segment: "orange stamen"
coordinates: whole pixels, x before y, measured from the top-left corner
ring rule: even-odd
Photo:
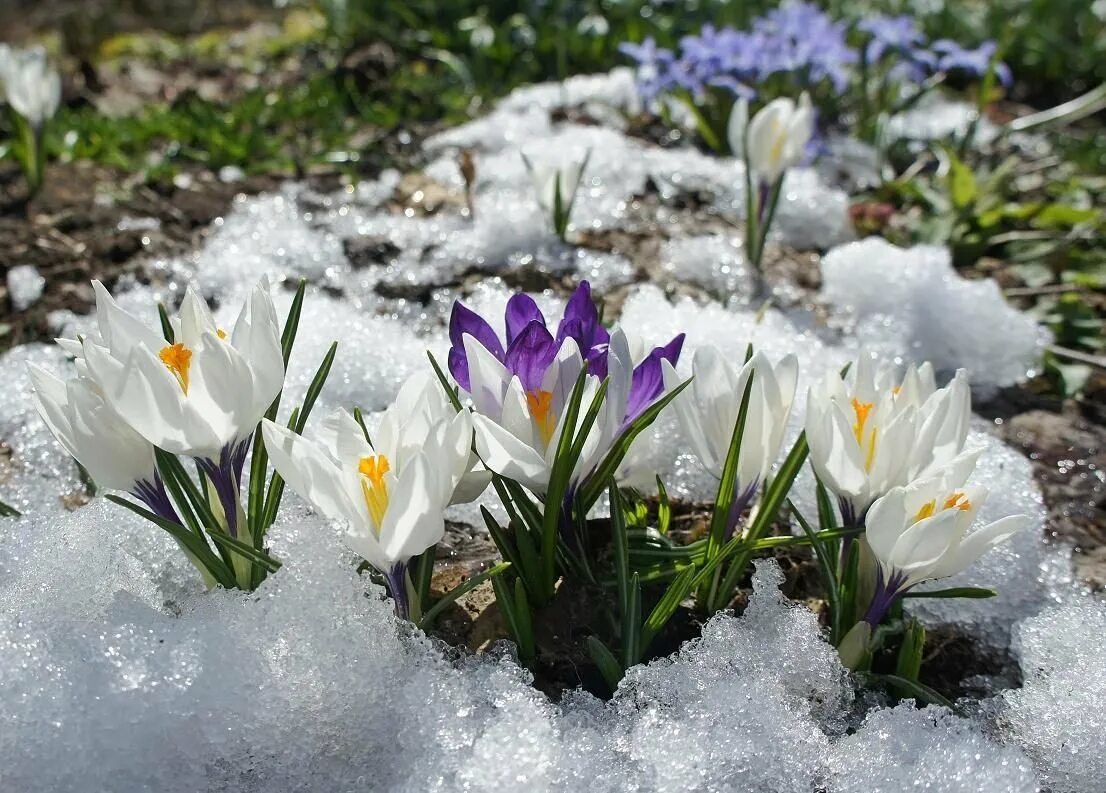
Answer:
[[[537,426],[544,443],[548,445],[555,428],[554,416],[552,414],[552,392],[540,390],[527,392],[526,397],[527,405],[532,418]]]
[[[159,353],[159,358],[174,375],[178,381],[184,393],[187,394],[189,382],[189,368],[192,355],[192,351],[179,342],[165,347]]]

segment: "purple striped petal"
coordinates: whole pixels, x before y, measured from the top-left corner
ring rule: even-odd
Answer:
[[[449,326],[449,336],[451,344],[448,360],[450,372],[461,387],[468,391],[470,382],[467,356],[464,349],[463,337],[467,334],[472,336],[502,362],[504,356],[503,347],[497,335],[485,319],[457,301],[453,305]]]
[[[533,319],[516,336],[507,351],[505,358],[505,364],[508,370],[519,377],[523,387],[527,392],[540,390],[545,373],[554,359],[558,348],[543,321]]]
[[[664,388],[661,361],[666,360],[674,366],[678,361],[686,334],[679,334],[666,345],[655,348],[635,369],[633,373],[624,424],[632,421],[663,393]]]
[[[519,293],[512,296],[507,303],[505,315],[506,321],[507,341],[509,345],[514,342],[517,336],[532,322],[538,322],[545,328],[545,320],[534,300],[528,295],[524,293]]]

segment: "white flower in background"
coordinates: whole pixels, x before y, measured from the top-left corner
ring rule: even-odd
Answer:
[[[748,124],[749,104],[747,98],[738,98],[732,107],[727,126],[727,137],[731,152],[735,157],[743,157],[745,148],[745,135]]]
[[[3,82],[5,95],[10,106],[36,130],[41,130],[42,126],[57,112],[61,96],[61,80],[58,72],[49,66],[45,53],[40,47],[28,50],[0,52],[0,78]]]
[[[463,339],[468,361],[471,394],[476,412],[473,417],[478,452],[489,469],[542,495],[547,490],[560,438],[565,429],[566,411],[574,385],[585,362],[573,337],[565,338],[536,387],[526,391],[519,376],[515,375],[474,337],[466,334]],[[589,431],[570,478],[569,493],[599,463],[621,431],[630,393],[633,365],[626,337],[618,328],[611,332],[607,361],[609,384],[603,408]],[[599,377],[588,374],[586,378],[575,434],[601,384]]]
[[[205,302],[190,288],[185,296],[178,317],[173,322],[175,335],[173,344],[118,306],[100,282],[92,282],[96,293],[98,336],[84,337],[82,347],[87,372],[123,419],[153,444],[169,452],[217,462],[228,456],[242,455],[256,425],[283,386],[284,370],[279,327],[267,283],[263,281],[252,291],[230,334],[217,326]]]
[[[581,160],[558,166],[547,164],[534,165],[524,154],[523,158],[534,187],[536,200],[544,216],[549,219],[555,233],[563,239],[568,226],[577,191],[590,157],[589,151]]]
[[[774,365],[760,352],[754,353],[749,360],[739,367],[732,364],[713,345],[698,348],[693,358],[691,386],[675,399],[675,405],[684,435],[704,468],[716,478],[721,477],[749,376],[753,377],[747,415],[740,447],[734,504],[738,511],[747,504],[768,475],[778,456],[794,397],[798,375],[798,365],[796,357],[790,354]],[[663,367],[665,385],[669,389],[675,388],[681,381],[672,364],[665,360]]]
[[[797,103],[790,98],[782,97],[772,100],[757,112],[748,123],[744,138],[745,149],[749,166],[762,182],[771,184],[781,177],[786,170],[800,163],[804,155],[805,149],[813,134],[814,124],[814,111],[808,94],[804,92]],[[743,126],[738,103],[735,108],[739,114],[737,120],[731,115],[729,133],[732,148],[737,124]]]
[[[290,487],[327,517],[346,525],[345,542],[385,576],[400,617],[409,615],[406,570],[409,560],[437,543],[444,534],[443,511],[453,498],[469,467],[473,425],[467,410],[431,418],[429,411],[419,411],[417,420],[409,421],[409,406],[394,406],[388,410],[370,445],[357,421],[348,412],[340,411],[328,421],[327,431],[318,441],[307,439],[269,420],[263,422],[264,441],[273,465]]]
[[[988,550],[1005,541],[1027,524],[1027,516],[1009,516],[972,531],[971,527],[987,496],[986,488],[966,485],[980,453],[968,452],[959,456],[947,467],[907,486],[894,488],[872,505],[866,520],[866,541],[879,568],[876,591],[865,619],[873,628],[880,623],[895,600],[912,587],[924,581],[945,578],[964,571]]]
[[[65,382],[32,363],[28,368],[33,388],[33,400],[40,415],[64,449],[84,467],[98,487],[129,492],[156,481],[154,447],[120,418],[105,401],[101,393],[87,378],[78,377]]]
[[[971,415],[970,394],[964,371],[959,371],[945,388],[936,389],[931,365],[908,369],[901,381],[895,377],[895,367],[885,361],[877,368],[868,356],[861,356],[845,380],[833,373],[809,389],[805,427],[811,462],[818,477],[838,498],[845,525],[860,525],[871,503],[892,488],[903,485],[950,462],[963,450]]]

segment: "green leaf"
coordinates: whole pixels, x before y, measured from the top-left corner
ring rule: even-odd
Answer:
[[[280,568],[281,563],[263,551],[259,551],[252,546],[218,530],[207,532],[212,540],[218,545],[223,546],[246,559],[266,569],[270,573],[275,572]]]
[[[2,501],[0,501],[0,517],[18,517],[22,515],[18,510]]]
[[[902,596],[906,598],[957,598],[980,599],[990,598],[998,595],[995,590],[979,587],[956,587],[946,589],[927,591],[911,591]]]
[[[865,676],[889,687],[896,689],[901,696],[915,699],[923,703],[940,705],[956,712],[956,705],[951,701],[933,689],[919,682],[905,679],[896,675],[886,674],[865,673]]]
[[[639,576],[634,572],[628,588],[627,611],[623,619],[623,632],[622,636],[623,654],[623,666],[627,669],[638,661],[640,653],[641,603],[642,598]]]
[[[589,635],[585,641],[589,655],[598,668],[605,681],[612,692],[616,691],[621,680],[624,676],[624,671],[614,655],[602,641],[596,635]]]
[[[150,511],[131,501],[113,494],[106,494],[106,499],[129,510],[160,527],[172,536],[194,558],[196,563],[206,569],[213,579],[225,588],[230,589],[236,588],[236,581],[232,570],[209,549],[195,534],[172,522],[164,519]]]
[[[612,483],[609,489],[611,534],[614,553],[614,561],[618,591],[619,612],[622,624],[622,635],[625,636],[631,629],[627,622],[630,612],[630,576],[627,532],[624,517],[622,500],[617,485]]]
[[[570,477],[577,460],[570,455],[574,444],[574,432],[582,403],[587,374],[587,366],[581,369],[570,395],[561,424],[561,432],[556,450],[545,499],[542,529],[541,556],[543,567],[543,580],[544,586],[542,603],[553,597],[556,577],[556,547],[560,526],[561,514]]]
[[[713,558],[719,551],[723,543],[731,506],[736,496],[737,472],[740,459],[741,444],[745,429],[755,372],[751,370],[741,398],[738,415],[733,429],[716,496],[707,547],[707,558]]]
[[[372,440],[365,421],[363,413],[360,407],[355,407],[353,410],[353,417],[361,429],[365,440],[372,447]]]
[[[297,334],[300,321],[307,283],[306,279],[301,278],[284,324],[281,341],[283,359],[286,367],[287,367]]]
[[[904,631],[903,640],[898,653],[895,676],[917,683],[921,667],[926,634],[924,626],[916,620],[911,620]]]
[[[684,568],[670,584],[661,598],[654,607],[642,628],[640,639],[640,652],[643,656],[648,650],[653,640],[676,612],[680,605],[692,592],[696,578],[696,568],[692,566]]]
[[[581,503],[585,511],[590,510],[607,486],[624,457],[630,446],[639,434],[652,424],[663,409],[673,401],[691,382],[690,378],[656,401],[632,422],[626,428],[599,465],[581,488]]]
[[[659,475],[656,478],[658,490],[657,531],[662,535],[667,535],[670,527],[672,512],[667,492],[663,482]]]
[[[427,354],[434,371],[455,410],[460,411],[462,407],[456,387],[452,386],[432,353],[428,349]]]
[[[163,303],[158,303],[158,309],[159,319],[164,339],[171,345],[175,342],[175,335],[166,307]]]
[[[831,643],[837,644],[842,633],[842,627],[840,622],[841,614],[839,594],[839,586],[834,568],[833,549],[827,548],[817,536],[797,507],[788,499],[787,504],[796,518],[810,542],[821,572],[830,612],[831,636]]]
[[[419,627],[425,630],[431,625],[439,614],[454,602],[486,581],[496,577],[511,568],[510,562],[504,561],[470,578],[445,594],[426,611],[419,623]]]
[[[958,210],[963,210],[970,206],[978,194],[977,182],[972,170],[956,155],[948,151],[950,169],[948,179],[949,195],[954,208]]]

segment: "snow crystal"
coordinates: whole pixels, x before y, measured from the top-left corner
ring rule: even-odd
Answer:
[[[932,706],[919,710],[908,702],[891,709],[884,709],[871,713],[857,732],[837,743],[831,752],[829,763],[831,770],[828,789],[833,793],[890,793],[915,789],[941,793],[1035,793],[1038,789],[1030,761],[1018,749],[1000,745],[983,735],[971,721],[952,715],[945,709]]]
[[[18,265],[10,269],[7,274],[7,288],[12,307],[17,313],[25,310],[38,301],[42,294],[46,283],[45,279],[33,265]]]
[[[890,358],[901,356],[914,361],[931,361],[937,369],[947,374],[960,367],[967,368],[973,386],[982,393],[1023,380],[1039,367],[1045,333],[1032,318],[1007,305],[993,279],[966,281],[954,271],[947,249],[925,245],[903,250],[880,238],[873,237],[833,249],[822,259],[823,299],[855,316],[855,334],[860,344]]]
[[[999,699],[1005,706],[1000,712],[1000,720],[1032,757],[1042,771],[1043,782],[1055,793],[1101,790],[1106,774],[1106,754],[1103,750],[1102,738],[1106,724],[1106,608],[1101,601],[1087,597],[1074,597],[1064,605],[1051,608],[1021,624],[1015,633],[1015,644],[1024,677],[1022,688],[1005,692]]]

